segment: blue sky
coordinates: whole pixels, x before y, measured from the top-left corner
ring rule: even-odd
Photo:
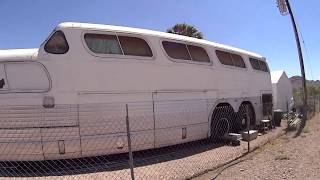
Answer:
[[[118,0],[26,0],[0,0],[0,17],[1,21],[0,36],[0,49],[25,48],[31,48],[38,47],[45,39],[55,26],[61,22],[69,21],[108,24],[143,28],[162,31],[177,23],[183,22],[194,25],[204,33],[205,39],[259,53],[267,58],[271,70],[286,70],[289,76],[301,74],[293,31],[289,16],[280,16],[275,0],[186,0],[134,0],[130,1]],[[292,7],[305,44],[302,44],[305,60],[306,75],[308,79],[320,79],[320,26],[319,22],[320,14],[320,0],[290,0]]]

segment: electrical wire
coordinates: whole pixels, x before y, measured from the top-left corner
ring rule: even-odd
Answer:
[[[296,21],[296,23],[298,27],[298,31],[299,35],[301,38],[303,46],[304,51],[306,56],[305,57],[305,61],[307,65],[309,70],[310,70],[309,72],[309,76],[310,75],[312,80],[314,80],[313,69],[312,71],[312,66],[310,66],[310,58],[309,54],[308,49],[303,36],[302,33],[301,29],[298,23]]]

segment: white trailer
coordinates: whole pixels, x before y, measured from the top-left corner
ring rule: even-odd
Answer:
[[[286,72],[282,70],[278,70],[280,71],[273,71],[272,70],[271,75],[273,98],[273,102],[274,106],[273,106],[275,110],[280,109],[285,112],[288,112],[293,103],[293,90],[292,85],[290,80],[286,74]]]
[[[241,118],[232,118],[235,113],[240,117],[244,116],[243,105],[248,104],[251,109],[251,125],[258,125],[263,116],[270,113],[264,105],[269,104],[272,91],[269,71],[265,58],[257,54],[204,40],[149,30],[115,26],[78,23],[60,23],[38,49],[0,50],[0,161],[31,161],[85,157],[127,152],[127,141],[125,121],[126,113],[125,107],[128,103],[133,151],[162,147],[221,135],[219,126],[228,127],[222,132],[239,131],[245,126]],[[226,107],[227,111],[219,112],[216,107]]]

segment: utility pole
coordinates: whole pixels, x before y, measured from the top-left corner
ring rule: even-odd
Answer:
[[[290,15],[291,21],[292,23],[295,36],[296,43],[298,51],[300,65],[302,80],[303,96],[304,94],[303,102],[303,106],[302,111],[303,117],[301,126],[298,131],[298,133],[299,135],[304,127],[306,123],[307,117],[307,106],[308,108],[307,99],[307,93],[306,82],[304,64],[303,57],[300,42],[298,32],[296,24],[292,10],[290,5],[289,0],[277,0],[278,5],[280,12],[282,15],[286,15],[288,12]]]

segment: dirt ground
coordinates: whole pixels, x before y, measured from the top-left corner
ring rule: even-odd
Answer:
[[[288,133],[266,145],[262,148],[249,155],[232,166],[222,171],[210,172],[200,178],[201,179],[212,179],[215,177],[218,179],[259,179],[320,179],[320,139],[319,141],[320,133],[320,116],[319,114],[307,122],[307,126],[299,137],[294,138],[294,132]]]

